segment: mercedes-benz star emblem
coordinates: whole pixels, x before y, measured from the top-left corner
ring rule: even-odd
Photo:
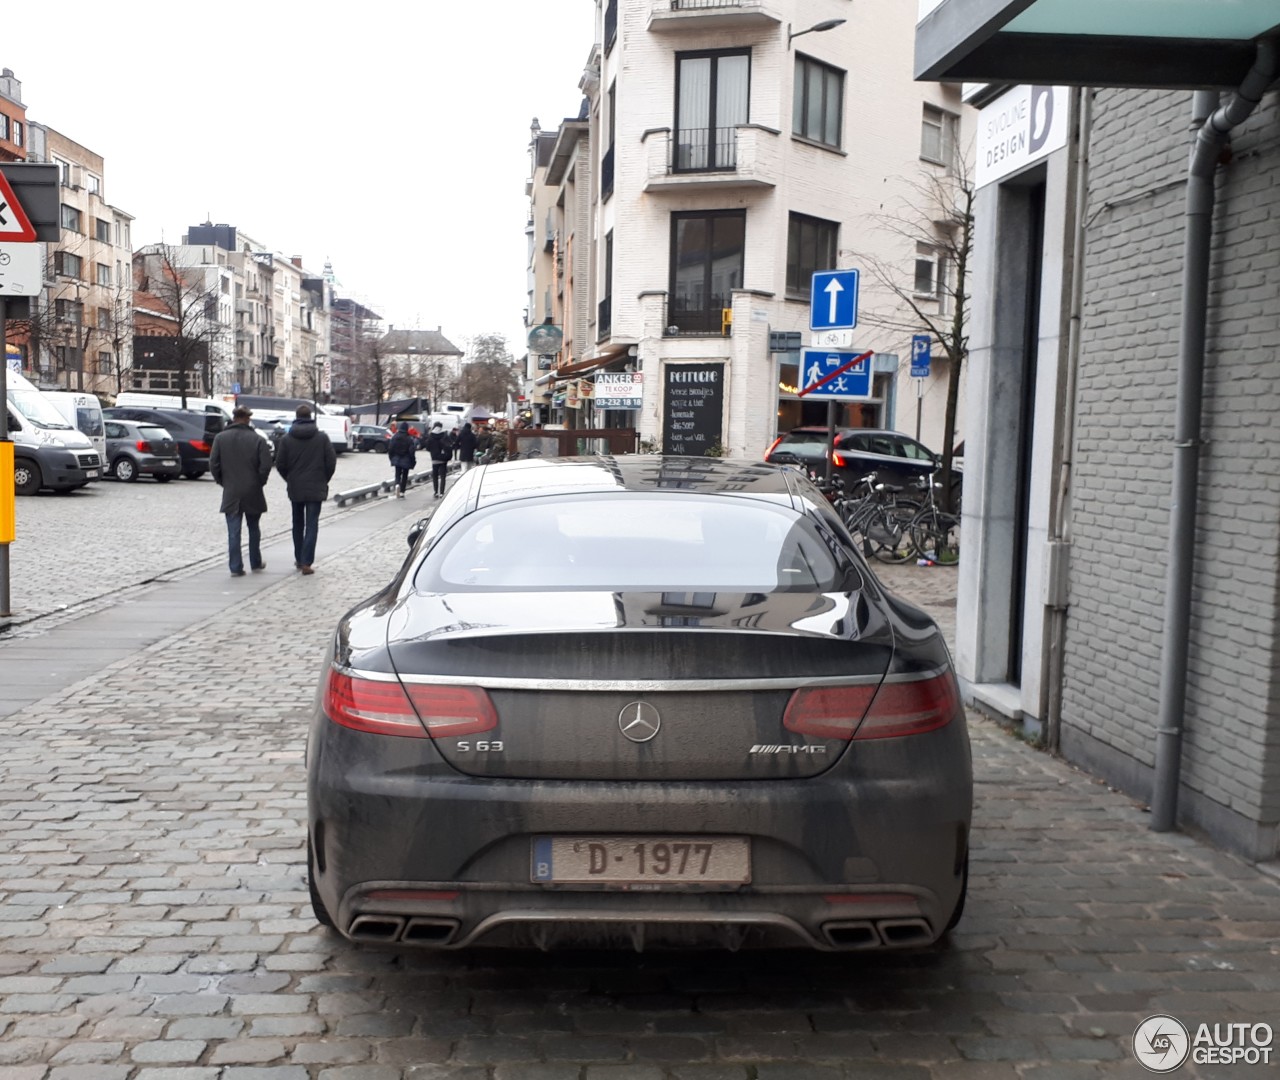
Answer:
[[[638,701],[627,704],[619,713],[618,722],[621,733],[628,739],[636,743],[642,743],[652,740],[658,733],[662,724],[661,717],[656,708],[647,702]]]

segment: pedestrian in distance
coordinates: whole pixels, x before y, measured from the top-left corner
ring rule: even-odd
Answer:
[[[400,422],[388,445],[388,459],[395,471],[395,498],[404,498],[410,472],[416,465],[416,456],[415,451],[416,441],[407,422]]]
[[[308,405],[299,405],[296,411],[296,418],[289,431],[281,441],[275,460],[276,469],[285,480],[293,512],[293,541],[296,567],[305,575],[312,575],[318,532],[318,524],[321,506],[328,496],[328,484],[336,468],[336,453],[328,436],[320,432]]]
[[[210,453],[210,470],[215,481],[222,489],[220,510],[226,518],[230,574],[237,577],[245,574],[241,543],[242,523],[247,521],[250,568],[256,572],[265,568],[260,546],[260,517],[267,509],[264,488],[271,472],[272,456],[267,442],[250,426],[251,410],[239,405],[233,412],[233,423],[214,438]]]
[[[434,498],[442,498],[445,492],[448,466],[453,453],[452,443],[448,435],[444,433],[442,424],[438,421],[433,424],[432,429],[426,440],[425,448],[432,458],[432,478]]]
[[[460,462],[460,468],[463,473],[474,466],[477,438],[470,422],[466,421],[462,424],[457,436],[457,455]]]

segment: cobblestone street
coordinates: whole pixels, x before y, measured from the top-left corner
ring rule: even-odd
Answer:
[[[419,487],[402,504],[382,500],[340,512],[367,527],[342,550],[324,550],[326,510],[315,577],[284,573],[245,578],[243,595],[190,632],[161,639],[9,716],[0,732],[0,1080],[1015,1080],[1098,1080],[1146,1075],[1129,1050],[1135,1026],[1151,1013],[1169,1013],[1185,1023],[1280,1023],[1280,880],[1181,834],[1151,834],[1142,808],[976,716],[971,717],[977,794],[970,900],[960,928],[938,949],[887,954],[437,953],[354,946],[313,923],[305,885],[303,753],[307,719],[324,648],[341,613],[385,583],[403,559],[408,525],[432,505]],[[183,590],[200,575],[227,576],[216,490],[208,480],[160,488],[107,483],[80,496],[19,502],[22,561],[15,546],[15,582],[66,583],[71,604],[186,567],[152,589]],[[884,580],[953,627],[955,570],[890,567]],[[334,489],[387,478],[385,457],[340,458]],[[15,628],[61,649],[77,620],[63,616]],[[1238,1078],[1276,1074],[1276,1066],[1185,1066],[1179,1075]],[[155,538],[132,511],[167,502],[178,516]],[[85,579],[44,556],[52,537],[74,547]],[[287,525],[287,501],[273,479],[269,534]],[[269,569],[287,564],[286,544],[267,551]],[[14,607],[34,596],[24,583]]]

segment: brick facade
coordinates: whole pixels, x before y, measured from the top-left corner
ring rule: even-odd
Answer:
[[[1190,143],[1188,93],[1100,91],[1090,149],[1086,283],[1072,515],[1073,546],[1063,708],[1063,750],[1139,794],[1149,794],[1158,707],[1179,331],[1186,170]],[[1280,404],[1280,188],[1275,182],[1280,112],[1273,94],[1232,137],[1232,161],[1219,171],[1214,230],[1195,578],[1182,775],[1185,815],[1256,858],[1275,856],[1280,804],[1280,446],[1274,419]]]

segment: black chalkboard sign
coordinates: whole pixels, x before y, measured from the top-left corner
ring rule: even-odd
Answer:
[[[724,393],[724,363],[705,363],[701,364],[673,364],[666,366],[663,379],[663,454],[705,456],[709,450],[722,444]]]

